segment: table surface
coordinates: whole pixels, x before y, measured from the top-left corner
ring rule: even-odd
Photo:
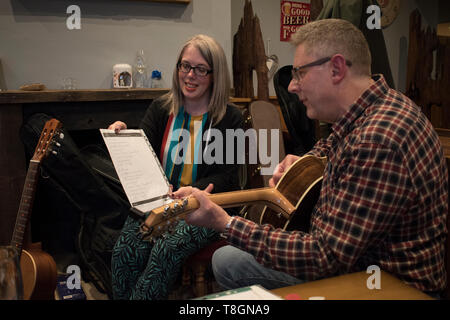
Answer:
[[[418,290],[410,286],[386,272],[381,271],[380,276],[380,289],[369,289],[367,283],[372,274],[364,272],[353,273],[324,279],[272,290],[272,293],[280,296],[285,299],[298,299],[307,300],[311,297],[323,297],[327,300],[432,300],[433,298]],[[371,279],[368,283],[372,283]]]

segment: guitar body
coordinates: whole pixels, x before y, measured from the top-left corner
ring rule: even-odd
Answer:
[[[260,224],[270,224],[276,228],[281,228],[284,230],[296,230],[307,231],[309,228],[311,214],[320,195],[321,188],[326,159],[312,156],[303,156],[294,163],[282,177],[275,188],[288,199],[287,200],[295,206],[295,212],[288,216],[277,212],[266,206],[261,215]]]
[[[54,293],[56,286],[57,270],[55,261],[49,254],[41,250],[40,244],[32,244],[29,248],[22,250],[20,262],[23,284],[23,295],[25,300],[54,300]]]

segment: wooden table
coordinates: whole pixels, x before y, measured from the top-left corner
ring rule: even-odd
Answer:
[[[433,298],[414,288],[406,284],[388,273],[381,271],[381,289],[367,289],[367,280],[372,275],[365,272],[360,272],[309,282],[302,284],[272,290],[273,293],[284,298],[291,294],[297,294],[301,299],[306,300],[310,297],[320,296],[328,300],[432,300]]]

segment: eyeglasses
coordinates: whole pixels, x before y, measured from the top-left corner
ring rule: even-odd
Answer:
[[[208,70],[206,67],[202,66],[191,66],[189,63],[181,62],[177,65],[178,70],[179,70],[184,73],[189,73],[191,69],[194,70],[194,74],[197,76],[205,77],[206,75],[212,73],[212,70]]]
[[[302,80],[306,75],[307,71],[302,70],[310,67],[317,66],[324,64],[332,59],[332,57],[325,57],[307,64],[302,66],[293,68],[292,71],[292,78],[298,81]],[[346,60],[346,64],[351,67],[352,63],[350,61]]]

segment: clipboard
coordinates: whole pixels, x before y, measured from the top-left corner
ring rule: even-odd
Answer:
[[[120,181],[131,206],[131,210],[142,216],[155,208],[171,203],[173,200],[168,195],[170,189],[170,185],[162,167],[156,154],[142,129],[132,129],[122,130],[116,134],[114,130],[100,129],[101,134],[110,155]]]

